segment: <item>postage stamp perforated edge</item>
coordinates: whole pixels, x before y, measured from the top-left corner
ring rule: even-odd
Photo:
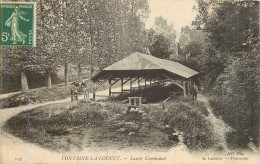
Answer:
[[[37,32],[36,27],[37,17],[36,13],[37,7],[37,2],[14,2],[6,1],[2,1],[1,0],[0,5],[5,4],[22,4],[31,5],[35,6],[33,8],[33,24],[32,22],[33,29],[32,27],[33,33],[33,40],[32,45],[11,45],[13,44],[9,45],[0,45],[1,46],[8,46],[6,47],[11,46],[31,46],[36,47],[36,38]]]

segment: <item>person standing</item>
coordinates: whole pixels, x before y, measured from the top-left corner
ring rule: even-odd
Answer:
[[[192,96],[193,100],[197,100],[198,88],[196,84],[194,82],[194,84],[192,88]]]

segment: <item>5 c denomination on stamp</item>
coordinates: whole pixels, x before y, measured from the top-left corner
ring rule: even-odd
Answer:
[[[5,46],[35,46],[36,40],[35,41],[36,35],[36,31],[35,33],[36,25],[36,4],[31,2],[0,2],[0,45]]]

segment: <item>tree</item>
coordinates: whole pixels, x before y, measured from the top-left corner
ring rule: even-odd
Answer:
[[[174,58],[175,54],[176,56],[178,51],[176,40],[175,42],[176,37],[176,33],[173,29],[173,27],[172,25],[168,25],[167,20],[161,17],[157,17],[159,18],[155,18],[155,20],[154,25],[155,25],[154,29],[150,29],[147,33],[147,45],[151,53],[151,55],[161,58],[165,59],[169,59]]]
[[[41,67],[37,64],[40,63],[40,59],[37,55],[32,47],[2,47],[2,65],[3,73],[6,75],[11,76],[15,76],[20,75],[21,87],[23,91],[26,91],[30,88],[28,87],[27,74],[28,72],[37,71],[41,71]]]
[[[181,31],[179,42],[180,46],[179,45],[180,57],[181,57],[187,60],[189,60],[188,57],[194,57],[197,55],[202,53],[202,50],[205,44],[204,42],[205,38],[205,36],[202,30],[192,29],[191,27],[187,26],[186,26],[182,28]]]
[[[246,148],[251,138],[253,143],[257,146],[259,145],[259,109],[260,105],[258,101],[260,97],[259,88],[259,65],[259,45],[258,41],[259,29],[259,2],[247,1],[240,2],[226,1],[220,3],[213,1],[207,1],[197,0],[199,13],[194,22],[194,25],[199,29],[204,29],[206,36],[206,45],[203,49],[201,56],[197,58],[201,66],[201,71],[205,72],[205,79],[210,83],[206,83],[209,88],[220,96],[224,98],[224,102],[219,101],[218,103],[223,105],[223,110],[225,114],[223,117],[225,121],[231,125],[236,131],[236,135],[232,135],[232,140],[235,140],[234,145],[235,148]]]
[[[185,47],[185,53],[189,54],[189,57],[196,57],[196,56],[201,54],[202,52],[202,46],[198,43],[193,41],[191,42],[187,45]]]
[[[116,0],[108,1],[92,1],[87,2],[87,7],[88,15],[85,17],[88,19],[87,28],[88,34],[90,38],[89,42],[91,53],[91,57],[92,69],[97,66],[100,70],[105,67],[123,58],[133,52],[138,51],[143,51],[144,47],[145,40],[144,33],[144,24],[142,19],[144,19],[148,11],[147,0],[142,0],[120,1]]]
[[[165,37],[164,35],[160,34],[161,35],[156,35],[152,44],[150,48],[150,51],[153,56],[164,59],[169,59],[171,54],[173,54],[173,49],[172,51],[171,46],[169,38]]]
[[[74,67],[78,69],[78,80],[81,81],[81,73],[82,69],[90,67],[92,75],[95,67],[101,69],[121,59],[130,53],[137,51],[144,51],[145,37],[144,20],[148,13],[148,4],[147,0],[121,0],[123,1],[113,0],[109,1],[103,0],[98,1],[94,0],[80,0],[74,3],[70,0],[62,0],[58,1],[48,0],[39,0],[37,4],[37,35],[37,47],[13,48],[4,48],[4,53],[3,63],[10,64],[5,66],[5,73],[12,75],[21,74],[21,80],[24,91],[28,89],[26,74],[32,71],[46,76],[46,81],[47,87],[51,87],[52,81],[51,76],[58,67],[64,66],[65,80],[65,84],[68,85],[68,72],[70,67]],[[17,66],[23,71],[17,71]],[[13,52],[11,55],[8,54],[9,50]]]

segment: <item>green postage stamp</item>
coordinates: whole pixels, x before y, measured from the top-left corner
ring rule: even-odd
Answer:
[[[36,35],[35,31],[36,27],[36,17],[35,10],[36,12],[36,7],[35,3],[29,2],[0,2],[0,45],[3,46],[35,46],[36,40],[35,41]]]

